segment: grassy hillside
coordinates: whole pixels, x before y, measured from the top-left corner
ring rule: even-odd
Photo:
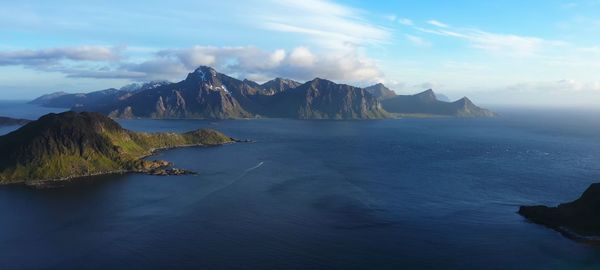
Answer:
[[[198,130],[186,133],[137,133],[124,129],[111,119],[100,114],[83,112],[83,113],[68,112],[59,114],[50,114],[28,124],[15,131],[4,136],[0,136],[0,153],[8,153],[0,157],[0,183],[30,183],[38,181],[61,180],[77,177],[115,172],[125,172],[132,171],[145,172],[165,165],[165,162],[154,162],[141,159],[157,149],[199,145],[218,145],[234,141],[220,132],[212,130]]]

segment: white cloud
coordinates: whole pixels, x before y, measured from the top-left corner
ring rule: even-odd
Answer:
[[[428,41],[424,40],[423,38],[412,35],[406,34],[405,36],[407,40],[417,47],[430,47],[433,45]]]
[[[446,24],[436,20],[430,20],[426,22],[428,23],[428,24],[439,27],[444,28],[446,28],[450,26]]]
[[[270,64],[273,65],[278,65],[286,58],[286,54],[285,50],[281,49],[277,49],[279,50],[276,50],[270,55],[269,60]]]
[[[382,27],[370,23],[363,17],[364,11],[359,10],[324,0],[305,0],[301,1],[291,0],[272,0],[271,5],[268,9],[262,10],[257,10],[256,19],[260,27],[270,30],[304,35],[309,38],[314,43],[329,49],[337,49],[344,48],[351,44],[359,46],[373,44],[380,44],[387,41],[391,36],[390,31]]]
[[[316,58],[307,48],[303,47],[297,47],[291,52],[290,57],[290,64],[294,66],[305,67],[311,67],[314,65]]]
[[[512,34],[503,34],[488,32],[476,29],[466,28],[451,27],[445,24],[439,25],[430,21],[429,23],[439,27],[434,29],[415,27],[416,30],[426,33],[460,39],[470,42],[471,47],[493,53],[498,53],[515,56],[533,56],[543,50],[550,50],[567,44],[561,41],[547,40],[541,38],[528,36],[523,36]]]
[[[282,49],[267,51],[252,47],[229,47],[196,46],[188,48],[161,50],[155,53],[153,58],[135,62],[123,61],[109,65],[94,67],[76,67],[69,65],[53,67],[52,71],[63,73],[69,77],[110,79],[119,78],[127,78],[140,81],[157,79],[180,80],[200,65],[209,65],[221,72],[241,79],[248,78],[261,81],[277,77],[285,77],[300,80],[309,80],[316,77],[320,77],[347,83],[363,83],[379,81],[383,76],[373,60],[356,50],[321,53],[317,53],[306,47],[301,46],[291,49],[289,53]]]
[[[563,79],[555,81],[550,81],[530,82],[515,84],[507,87],[509,90],[525,92],[541,92],[545,93],[552,92],[575,93],[580,92],[600,92],[600,81],[592,81],[584,82],[576,80],[570,79]]]

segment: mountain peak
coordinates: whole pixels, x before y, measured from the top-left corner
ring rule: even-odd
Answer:
[[[378,83],[373,85],[363,88],[376,98],[380,100],[391,98],[397,95],[396,94],[396,93],[388,88],[382,83]]]
[[[437,101],[436,95],[432,89],[429,89],[415,95],[415,97],[417,97],[422,100],[427,101]]]
[[[467,105],[473,105],[472,101],[467,97],[466,96],[456,101],[455,103]]]
[[[278,77],[262,84],[261,86],[266,90],[271,91],[271,93],[276,93],[285,91],[294,88],[302,84],[293,80],[279,77]]]
[[[212,79],[210,78],[217,76],[217,72],[214,68],[207,66],[199,66],[199,67],[195,69],[193,73],[189,73],[191,74],[187,77],[190,78],[190,75],[194,75],[194,76],[202,81],[207,81]]]

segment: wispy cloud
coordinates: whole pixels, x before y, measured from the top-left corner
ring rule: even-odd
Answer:
[[[439,27],[446,28],[450,26],[446,24],[436,20],[430,20],[426,22],[428,23],[428,24]]]
[[[259,11],[256,16],[259,26],[269,30],[305,35],[315,43],[333,49],[338,49],[346,47],[350,44],[359,46],[377,44],[387,41],[391,36],[390,30],[380,26],[371,23],[363,17],[364,11],[328,1],[324,0],[307,0],[303,1],[287,0],[272,1],[270,6],[267,10]]]
[[[405,37],[409,42],[418,47],[430,47],[433,45],[428,41],[427,41],[420,37],[412,35],[406,34]]]
[[[123,49],[118,47],[96,46],[80,46],[76,47],[51,48],[34,50],[16,50],[0,51],[0,65],[14,65],[37,66],[42,66],[56,63],[64,60],[81,61],[114,61],[120,59],[120,51]]]
[[[398,23],[403,25],[410,26],[414,25],[413,21],[411,19],[405,18],[401,18],[397,19],[397,21]]]
[[[414,27],[419,31],[426,33],[464,40],[468,42],[474,48],[493,53],[499,53],[517,56],[532,56],[543,50],[566,45],[564,41],[548,40],[537,37],[508,34],[494,33],[471,28],[467,28],[453,27],[447,24],[435,20],[431,20],[427,23],[436,27],[432,28]]]

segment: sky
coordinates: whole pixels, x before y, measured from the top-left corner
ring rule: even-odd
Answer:
[[[0,99],[28,99],[54,91],[86,92],[153,80],[179,81],[200,65],[212,66],[220,72],[242,79],[247,78],[261,83],[278,76],[304,81],[317,77],[359,86],[381,82],[400,94],[412,94],[429,88],[455,99],[467,96],[478,103],[516,105],[557,105],[561,106],[600,105],[600,0],[566,0],[490,1],[468,0],[446,1],[429,0],[411,1],[304,0],[188,1],[80,1],[64,0],[42,1],[0,1]]]

